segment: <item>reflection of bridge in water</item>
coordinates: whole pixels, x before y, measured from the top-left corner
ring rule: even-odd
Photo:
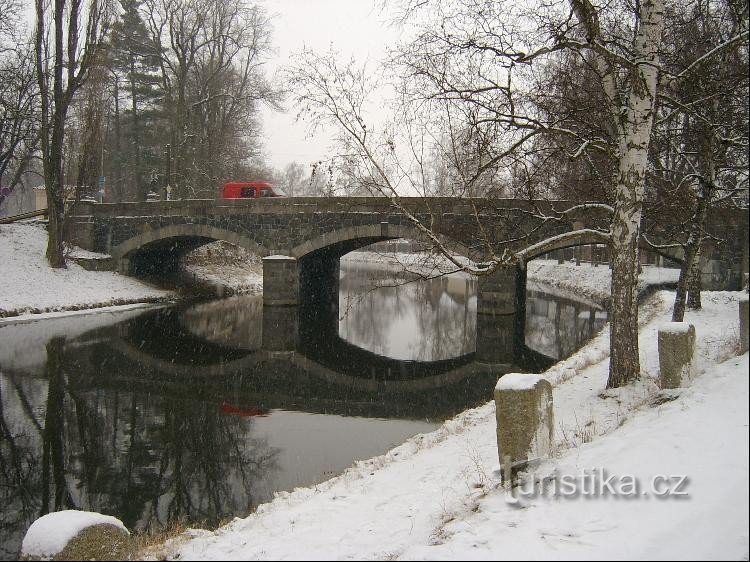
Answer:
[[[488,400],[498,377],[519,367],[510,363],[486,363],[478,361],[476,352],[436,361],[399,360],[388,358],[358,347],[338,336],[338,315],[335,307],[310,311],[297,307],[263,307],[259,298],[244,309],[234,306],[234,316],[219,306],[210,314],[211,304],[159,309],[110,327],[90,338],[85,334],[66,344],[66,359],[79,384],[124,387],[132,390],[184,396],[231,405],[244,411],[280,409],[373,417],[446,419],[473,404]]]

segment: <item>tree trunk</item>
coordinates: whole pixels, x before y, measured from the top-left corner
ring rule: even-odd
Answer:
[[[63,246],[64,206],[63,163],[62,146],[64,123],[64,114],[60,115],[62,110],[56,109],[52,122],[52,130],[51,141],[49,145],[49,154],[45,161],[44,169],[48,210],[48,243],[46,256],[52,268],[66,268]]]
[[[135,164],[134,162],[133,182],[135,186],[136,201],[147,201],[148,187],[145,186],[142,175],[141,152],[141,136],[137,97],[137,86],[135,80],[135,61],[132,55],[130,57],[130,92],[131,100],[133,145]]]
[[[688,271],[687,260],[680,266],[680,270],[675,295],[675,301],[673,307],[672,322],[682,322],[684,318],[685,306],[687,290],[687,283]]]
[[[638,333],[637,283],[638,273],[638,249],[637,244],[640,225],[640,205],[637,205],[637,213],[631,213],[629,219],[622,217],[623,211],[616,213],[612,234],[619,231],[623,234],[613,237],[611,248],[612,275],[610,317],[610,363],[608,388],[622,386],[638,378],[640,371]],[[635,233],[626,231],[635,229]]]
[[[48,261],[53,268],[66,268],[63,244],[64,206],[63,198],[56,193],[51,193],[51,191],[59,191],[59,188],[51,188],[47,187],[47,194],[48,218],[48,242],[46,256]]]
[[[634,59],[642,61],[637,67],[632,68],[626,108],[617,107],[616,85],[609,61],[601,65],[611,70],[604,78],[605,88],[610,95],[613,113],[621,112],[618,123],[620,133],[619,146],[618,179],[615,208],[611,228],[611,250],[612,272],[610,321],[610,359],[608,388],[622,386],[638,378],[640,371],[638,332],[637,284],[639,267],[638,246],[645,185],[645,176],[656,95],[658,72],[658,53],[663,23],[663,0],[645,0],[641,3],[640,26],[635,40]]]
[[[696,251],[688,271],[687,288],[687,306],[689,309],[698,310],[702,308],[701,297],[702,284],[700,264],[701,254],[701,249],[699,245]]]

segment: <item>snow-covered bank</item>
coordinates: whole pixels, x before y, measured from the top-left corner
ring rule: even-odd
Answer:
[[[597,266],[583,262],[579,265],[568,261],[561,264],[554,260],[535,259],[527,264],[527,278],[577,295],[589,298],[601,304],[606,303],[609,299],[611,291],[611,271],[606,264]],[[679,270],[674,268],[667,268],[645,265],[639,277],[638,291],[642,292],[649,287],[676,284],[679,276]]]
[[[254,255],[243,249],[223,241],[219,241],[200,247],[189,254],[184,260],[182,265],[186,273],[199,283],[215,287],[219,293],[226,295],[231,294],[262,294],[262,261],[260,256]]]
[[[539,469],[539,474],[580,475],[596,469],[620,479],[630,477],[641,485],[635,498],[579,496],[560,499],[530,497],[511,502],[499,483],[493,402],[463,413],[432,433],[419,435],[384,455],[358,463],[338,477],[317,486],[281,494],[245,519],[238,519],[214,532],[194,530],[149,553],[145,558],[207,560],[256,559],[628,559],[748,559],[748,354],[735,358],[738,329],[737,301],[741,294],[732,292],[704,293],[704,310],[686,314],[697,330],[696,378],[683,389],[660,400],[654,378],[658,375],[657,328],[669,318],[673,294],[663,290],[647,300],[641,318],[642,381],[621,389],[606,391],[608,335],[606,331],[546,374],[553,384],[558,454]],[[684,496],[663,496],[660,477],[682,479]]]
[[[15,223],[0,226],[0,312],[0,317],[19,316],[66,310],[79,310],[135,303],[168,301],[176,296],[171,292],[157,289],[135,279],[112,272],[89,272],[69,259],[67,269],[51,269],[45,257],[47,234],[42,225]]]

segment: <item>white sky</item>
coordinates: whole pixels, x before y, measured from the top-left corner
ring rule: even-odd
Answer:
[[[359,61],[369,60],[374,62],[383,56],[388,43],[394,40],[398,33],[387,25],[385,12],[381,8],[383,0],[265,0],[261,2],[274,17],[273,42],[279,56],[270,65],[271,71],[289,62],[289,57],[304,47],[326,53],[332,46],[346,60],[352,55]],[[318,133],[312,138],[307,138],[307,124],[294,122],[297,114],[293,106],[284,114],[267,109],[262,110],[264,131],[267,140],[265,150],[267,161],[276,168],[281,169],[293,160],[305,165],[324,157],[330,141],[324,133]]]

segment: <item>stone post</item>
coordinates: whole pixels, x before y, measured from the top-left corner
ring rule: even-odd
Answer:
[[[499,460],[507,473],[523,468],[530,461],[549,456],[552,450],[554,431],[553,397],[551,383],[538,374],[508,373],[500,378],[494,390],[494,397],[496,409],[497,439]]]
[[[286,305],[297,305],[299,301],[299,276],[297,259],[289,256],[276,255],[263,258],[263,306]]]
[[[748,353],[749,347],[748,317],[749,311],[748,306],[749,302],[747,294],[739,299],[739,315],[740,337],[740,354]]]
[[[658,331],[658,347],[660,371],[660,384],[662,389],[677,388],[690,379],[696,337],[694,325],[684,322],[671,322],[662,325]]]

